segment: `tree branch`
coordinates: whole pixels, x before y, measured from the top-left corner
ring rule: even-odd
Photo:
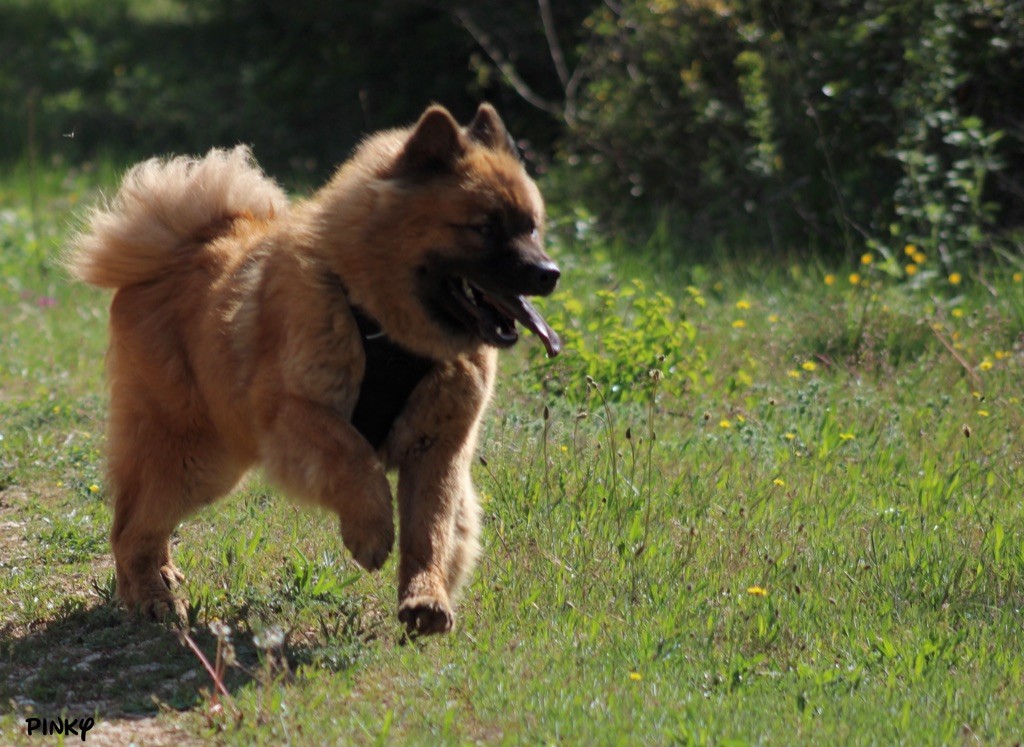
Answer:
[[[537,94],[520,76],[513,65],[492,39],[472,18],[466,8],[456,8],[451,12],[470,34],[487,55],[520,97],[532,106],[560,119],[564,118],[564,112],[561,106]]]
[[[555,28],[554,20],[549,0],[538,0],[542,24],[552,60],[563,89],[567,89],[570,81],[570,75],[566,65],[564,56]]]

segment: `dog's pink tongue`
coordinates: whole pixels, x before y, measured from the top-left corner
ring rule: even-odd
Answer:
[[[515,319],[531,330],[543,342],[549,358],[556,357],[561,350],[562,344],[558,335],[546,322],[533,305],[522,296],[517,296],[508,300],[510,308]]]

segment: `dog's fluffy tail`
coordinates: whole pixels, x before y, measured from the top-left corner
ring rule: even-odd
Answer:
[[[71,273],[87,283],[103,287],[118,288],[154,279],[181,262],[204,230],[220,222],[244,215],[258,219],[269,219],[287,210],[287,196],[255,163],[249,148],[240,146],[230,150],[214,149],[202,158],[176,157],[166,160],[152,159],[136,165],[127,173],[117,194],[109,204],[96,208],[89,217],[86,228],[74,238],[66,263]]]

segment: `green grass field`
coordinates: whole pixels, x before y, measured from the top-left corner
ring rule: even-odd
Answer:
[[[1024,271],[1019,256],[949,276],[932,257],[868,255],[840,267],[810,261],[727,258],[697,266],[665,260],[686,242],[680,235],[630,255],[581,221],[559,219],[552,251],[564,268],[562,289],[543,306],[568,343],[564,356],[549,364],[529,335],[504,361],[503,374],[486,427],[476,477],[485,505],[484,553],[449,636],[404,644],[395,613],[394,560],[377,575],[362,574],[347,557],[330,516],[291,505],[254,475],[235,495],[182,524],[175,549],[194,617],[190,638],[222,674],[227,694],[219,693],[199,659],[171,628],[133,620],[114,604],[103,459],[106,294],[68,283],[56,263],[64,241],[99,185],[112,185],[112,169],[7,174],[0,190],[0,743],[57,743],[58,737],[27,736],[26,718],[94,718],[93,743],[358,744],[1014,744],[1024,739]]]

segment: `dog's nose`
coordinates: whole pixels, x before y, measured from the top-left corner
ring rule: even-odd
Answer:
[[[534,295],[546,296],[551,293],[554,289],[560,277],[560,271],[558,267],[554,262],[548,260],[532,265],[529,272],[530,284]]]

